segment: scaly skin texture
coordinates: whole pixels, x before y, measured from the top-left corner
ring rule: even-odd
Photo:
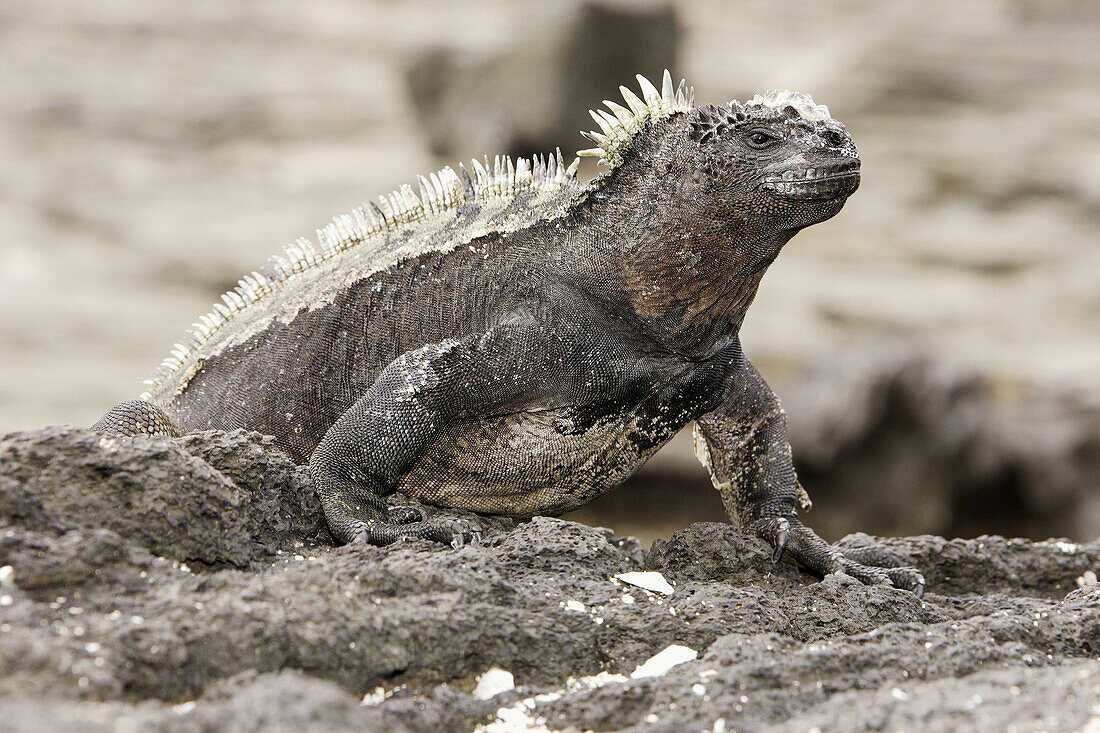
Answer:
[[[428,224],[390,213],[384,233],[371,239],[341,230],[345,247],[280,279],[268,293],[178,350],[144,401],[122,403],[95,428],[121,434],[248,428],[271,434],[293,459],[308,463],[336,539],[386,544],[402,537],[421,537],[458,544],[478,536],[478,529],[465,522],[423,521],[416,511],[385,506],[384,496],[397,490],[440,506],[511,516],[558,514],[582,505],[622,482],[683,426],[695,420],[697,447],[733,522],[819,575],[842,570],[864,580],[921,591],[924,579],[912,568],[896,568],[876,547],[845,555],[797,520],[797,509],[810,506],[792,468],[785,418],[777,399],[743,353],[737,334],[765,270],[796,231],[834,216],[858,185],[859,156],[846,129],[804,95],[773,93],[748,103],[693,108],[683,91],[674,93],[666,73],[664,96],[644,83],[645,102],[626,94],[631,110],[613,106],[595,137],[611,170],[581,189],[560,163],[541,174],[558,185],[526,191],[507,167],[465,183],[465,198]],[[517,191],[489,195],[493,180],[514,183]]]

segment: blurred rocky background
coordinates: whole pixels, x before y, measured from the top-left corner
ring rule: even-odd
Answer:
[[[809,520],[830,539],[851,532],[1094,537],[1100,528],[1100,5],[1066,0],[775,3],[706,1],[685,3],[363,2],[353,0],[165,3],[5,0],[0,15],[0,432],[57,423],[92,424],[106,408],[141,391],[141,383],[190,323],[239,277],[298,236],[420,174],[473,155],[586,148],[587,112],[640,72],[654,78],[667,66],[695,86],[698,101],[715,103],[776,87],[809,91],[851,129],[863,156],[863,186],[838,218],[798,235],[770,271],[743,331],[746,350],[786,402],[801,477],[817,504]],[[722,518],[721,507],[692,455],[690,435],[682,435],[626,486],[575,516],[645,538],[664,536],[690,521]]]

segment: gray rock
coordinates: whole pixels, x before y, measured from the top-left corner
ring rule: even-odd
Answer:
[[[1100,565],[1100,545],[985,538],[949,541],[929,536],[888,540],[898,559],[918,565],[930,580],[925,600],[889,587],[867,587],[843,575],[812,579],[790,564],[772,565],[766,547],[725,524],[696,523],[646,550],[605,530],[550,518],[518,522],[479,518],[488,530],[482,544],[457,550],[418,540],[389,547],[331,546],[322,531],[308,476],[255,433],[210,433],[171,441],[102,439],[90,432],[68,428],[12,434],[0,441],[0,566],[10,566],[0,584],[0,718],[20,730],[456,730],[526,720],[558,729],[712,730],[720,717],[728,730],[825,728],[846,715],[845,729],[920,728],[1078,728],[1088,719],[1100,670],[1100,586],[1078,587],[1076,580]],[[673,643],[699,651],[699,657],[657,677],[628,679],[633,668]],[[484,701],[472,695],[478,675],[495,665],[514,673],[517,688]],[[621,572],[658,571],[674,585],[672,594],[653,593],[612,578]]]
[[[5,489],[0,495],[0,517],[27,529],[57,534],[79,529],[105,528],[136,544],[183,561],[244,566],[295,541],[305,541],[324,527],[323,513],[305,472],[276,450],[270,440],[258,434],[191,436],[175,442],[143,437],[121,440],[70,427],[54,427],[45,430],[7,435],[0,444]]]

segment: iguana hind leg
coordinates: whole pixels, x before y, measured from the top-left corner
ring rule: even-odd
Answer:
[[[139,400],[131,400],[120,403],[107,412],[91,429],[105,434],[122,436],[145,435],[180,437],[182,433],[178,427],[162,409],[150,402]]]
[[[402,355],[381,372],[369,390],[333,423],[310,457],[310,469],[334,537],[341,542],[361,541],[382,546],[404,538],[424,538],[457,546],[480,539],[481,528],[469,520],[437,518],[423,519],[414,509],[388,507],[383,498],[393,492],[398,481],[433,442],[449,422],[523,402],[537,392],[545,371],[536,352],[540,343],[519,324],[511,322],[478,335],[426,345]]]

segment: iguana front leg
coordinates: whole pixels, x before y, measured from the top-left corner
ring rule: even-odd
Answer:
[[[730,390],[722,405],[697,420],[695,436],[697,454],[710,473],[713,484],[720,494],[731,521],[745,531],[754,532],[772,544],[776,562],[786,553],[801,565],[819,575],[842,571],[867,583],[887,583],[922,594],[925,580],[916,569],[898,566],[881,547],[863,547],[848,553],[831,546],[797,519],[797,508],[809,509],[810,501],[797,479],[792,463],[785,416],[778,399],[751,363],[742,356],[735,372]]]
[[[478,416],[530,400],[545,382],[547,371],[536,352],[538,339],[521,325],[507,324],[476,336],[426,345],[399,357],[382,371],[370,389],[330,427],[312,454],[308,466],[322,502],[330,529],[338,542],[363,541],[383,546],[402,538],[419,537],[457,545],[478,537],[480,529],[467,522],[450,520],[420,521],[418,514],[389,509],[383,500],[450,421]]]

